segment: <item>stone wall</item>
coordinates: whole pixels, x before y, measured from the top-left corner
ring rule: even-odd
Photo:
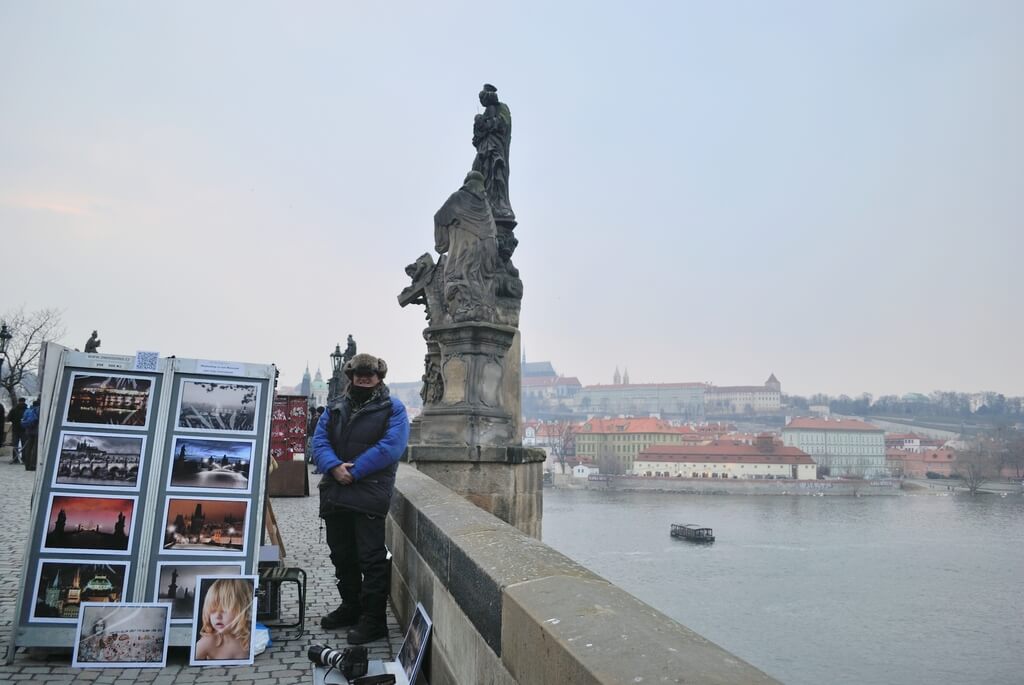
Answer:
[[[392,599],[398,620],[406,626],[417,601],[422,603],[435,624],[425,674],[431,685],[542,685],[546,683],[682,683],[699,684],[772,683],[776,681],[561,554],[483,510],[412,467],[402,463],[387,525],[388,544],[393,554]]]

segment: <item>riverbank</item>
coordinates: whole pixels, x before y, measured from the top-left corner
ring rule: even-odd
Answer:
[[[588,479],[556,476],[554,482],[556,488],[623,491],[649,491],[705,495],[750,495],[767,496],[776,495],[835,496],[901,496],[900,481],[892,479],[867,481],[849,480],[781,480],[693,479],[665,477],[616,476],[601,476]]]

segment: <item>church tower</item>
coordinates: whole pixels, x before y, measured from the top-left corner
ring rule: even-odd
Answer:
[[[311,397],[311,378],[308,361],[306,367],[300,387],[300,394],[305,397]]]
[[[628,368],[626,368],[623,375],[622,382],[623,385],[629,385],[630,383]]]
[[[616,366],[613,377],[613,385],[618,385],[622,384],[622,379],[618,367]]]

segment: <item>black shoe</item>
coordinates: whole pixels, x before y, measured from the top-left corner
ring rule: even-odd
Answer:
[[[386,621],[371,620],[364,616],[359,619],[358,625],[347,632],[347,642],[352,645],[359,645],[386,638],[388,634]]]
[[[331,630],[343,627],[353,626],[358,623],[360,616],[360,609],[352,605],[347,605],[343,604],[325,616],[321,620],[321,627],[327,630]]]

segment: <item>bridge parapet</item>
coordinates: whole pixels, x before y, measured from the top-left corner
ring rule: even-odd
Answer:
[[[683,683],[706,685],[777,682],[770,677],[546,545],[493,516],[409,465],[401,465],[388,523],[388,543],[393,555],[392,597],[400,622],[407,624],[417,601],[423,603],[435,624],[427,676],[432,685],[586,683]]]

